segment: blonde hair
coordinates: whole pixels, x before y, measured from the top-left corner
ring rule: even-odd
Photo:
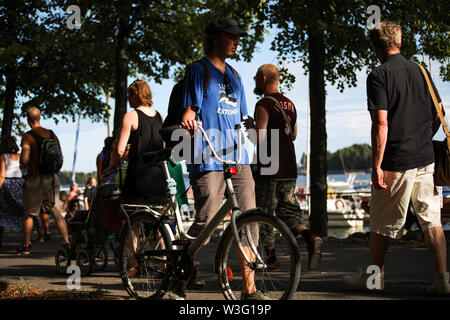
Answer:
[[[147,82],[146,81],[137,79],[129,86],[128,91],[128,95],[136,98],[138,102],[138,106],[141,105],[151,106],[153,105],[152,96],[152,92]]]
[[[393,22],[389,21],[383,21],[378,24],[373,29],[369,30],[368,35],[369,38],[375,47],[381,49],[386,52],[392,49],[400,49],[401,45],[401,39],[402,33],[401,29],[399,25]]]

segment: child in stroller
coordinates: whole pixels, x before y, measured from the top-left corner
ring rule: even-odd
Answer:
[[[63,248],[58,250],[55,256],[55,262],[58,273],[66,273],[67,267],[71,266],[71,261],[75,260],[83,276],[89,275],[93,271],[101,271],[105,269],[108,263],[108,251],[106,246],[108,242],[114,254],[114,260],[118,266],[118,260],[116,247],[112,238],[117,238],[120,232],[122,225],[120,218],[120,191],[118,186],[114,184],[105,184],[96,189],[88,210],[77,211],[69,221],[69,227],[71,231],[71,249]]]

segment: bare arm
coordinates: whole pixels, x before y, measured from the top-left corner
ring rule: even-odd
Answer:
[[[28,141],[23,137],[22,139],[21,148],[22,146],[22,151],[20,157],[20,168],[22,169],[28,167],[30,159],[31,148]]]
[[[6,171],[6,162],[5,157],[6,156],[2,155],[0,157],[0,188],[3,184],[5,179]]]
[[[197,107],[187,106],[185,111],[182,117],[182,120],[181,125],[185,128],[189,130],[192,130],[197,129],[197,125],[196,116],[198,109]]]
[[[439,128],[441,124],[441,122],[437,113],[434,115],[433,122],[433,136],[435,135]],[[443,105],[442,101],[439,105],[444,116],[445,116],[445,110],[443,106]]]
[[[256,106],[255,115],[255,123],[256,123],[255,127],[257,134],[258,139],[258,143],[262,143],[265,140],[267,132],[267,128],[269,119],[269,115],[265,108],[260,106]]]
[[[101,177],[103,176],[102,165],[102,161],[99,155],[96,160],[97,170],[97,179],[98,183],[101,183]]]
[[[292,135],[292,139],[294,142],[297,136],[298,130],[297,121],[294,126]]]
[[[111,160],[108,168],[103,171],[103,176],[107,173],[115,171],[119,162],[121,158],[125,152],[128,141],[132,128],[137,128],[137,116],[136,112],[129,112],[124,115],[122,122],[120,131],[119,138],[116,149],[112,151],[111,156]]]
[[[383,172],[381,168],[381,165],[383,158],[387,141],[388,130],[387,111],[385,110],[378,110],[376,111],[372,111],[372,126],[371,130],[372,148],[372,182],[376,189],[386,189],[387,185],[384,183],[383,176]]]

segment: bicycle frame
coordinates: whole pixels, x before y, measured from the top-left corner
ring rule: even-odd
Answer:
[[[228,198],[221,206],[216,214],[197,237],[189,236],[186,232],[183,225],[181,216],[175,194],[171,196],[171,204],[174,211],[178,230],[182,239],[193,240],[188,249],[188,253],[191,255],[198,251],[202,247],[204,243],[213,233],[228,214],[231,209],[232,212],[230,224],[232,228],[233,234],[240,252],[247,263],[247,264],[251,264],[251,262],[243,248],[236,226],[236,217],[241,213],[239,207],[232,182],[231,177],[227,177],[225,181]],[[213,147],[206,133],[202,127],[199,127],[200,130],[211,150],[215,159],[224,164],[224,173],[225,175],[229,165],[238,165],[241,157],[241,128],[237,126],[238,138],[238,160],[236,161],[220,159]],[[250,232],[247,229],[247,234],[249,238],[249,244],[259,263],[265,265],[264,261],[260,256],[256,249]],[[171,177],[167,166],[167,160],[162,163],[167,180]]]

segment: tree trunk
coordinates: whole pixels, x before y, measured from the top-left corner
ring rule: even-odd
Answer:
[[[3,111],[2,127],[1,138],[7,135],[11,135],[12,131],[12,127],[14,116],[15,101],[17,86],[17,74],[13,67],[6,67],[5,70],[6,80],[5,97]]]
[[[15,68],[17,60],[16,56],[10,56],[4,69],[4,75],[6,79],[5,87],[3,113],[2,126],[1,138],[12,133],[12,127],[14,116],[15,101],[17,88],[17,71]],[[6,8],[7,8],[5,16],[6,20],[6,29],[3,31],[5,35],[5,42],[12,46],[17,43],[18,12],[17,4],[13,2],[8,2]]]
[[[118,11],[120,16],[119,21],[119,26],[115,58],[115,107],[113,136],[118,137],[122,118],[127,111],[127,91],[128,87],[127,83],[128,71],[128,64],[129,60],[128,55],[128,38],[130,29],[129,4],[120,3],[118,7]]]
[[[327,211],[327,142],[326,123],[325,100],[326,96],[325,87],[325,56],[324,35],[322,31],[316,29],[308,31],[309,59],[309,85],[311,124],[310,156],[311,202],[311,210],[310,223],[312,232],[322,237],[327,237],[327,224],[328,220]]]

